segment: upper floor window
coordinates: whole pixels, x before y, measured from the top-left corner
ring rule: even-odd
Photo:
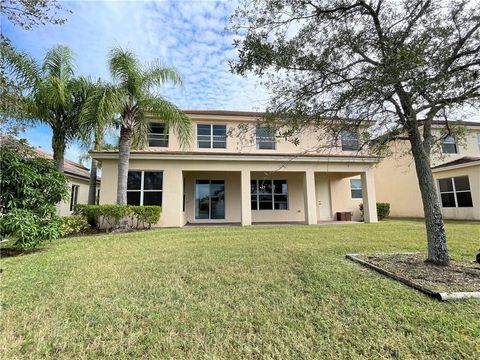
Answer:
[[[442,152],[448,154],[454,154],[458,153],[458,150],[456,142],[454,136],[450,135],[448,135],[443,139],[442,146]]]
[[[360,179],[350,179],[351,197],[353,199],[362,199],[362,184]]]
[[[472,207],[473,205],[470,188],[468,176],[463,176],[459,177],[438,179],[439,190],[441,199],[442,207]]]
[[[197,144],[198,148],[226,148],[226,125],[206,124],[197,124]]]
[[[256,130],[256,145],[257,149],[276,149],[276,136],[275,129],[271,129],[273,128],[267,126],[257,125]]]
[[[164,123],[159,123],[151,122],[150,125],[148,137],[148,145],[151,147],[168,147],[168,135],[166,127]]]
[[[155,171],[128,171],[127,190],[127,205],[162,205],[163,179],[163,172]]]
[[[341,139],[342,151],[355,151],[359,149],[359,145],[358,132],[354,130],[349,129],[345,129],[341,131]]]
[[[251,210],[288,210],[288,188],[286,180],[251,180]]]

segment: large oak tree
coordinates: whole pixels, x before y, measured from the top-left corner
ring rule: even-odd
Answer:
[[[232,18],[232,27],[242,38],[235,43],[239,51],[239,60],[231,65],[234,72],[244,75],[251,72],[262,77],[272,94],[271,103],[268,110],[281,125],[296,131],[314,122],[318,127],[325,126],[327,119],[335,118],[337,123],[349,118],[357,119],[356,124],[367,119],[374,122],[376,136],[364,140],[372,148],[400,138],[409,142],[414,160],[424,208],[428,242],[428,261],[438,264],[448,265],[447,240],[439,200],[437,196],[431,169],[431,156],[437,142],[452,132],[451,119],[456,110],[467,105],[478,106],[480,97],[480,2],[473,0],[456,1],[404,0],[393,1],[367,0],[250,0],[243,3]],[[444,128],[440,137],[432,133],[432,122],[441,120]]]

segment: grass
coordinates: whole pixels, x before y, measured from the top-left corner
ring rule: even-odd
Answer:
[[[3,359],[72,358],[190,358],[194,359],[263,358],[294,359],[337,358],[480,358],[480,302],[474,299],[449,303],[441,303],[344,259],[346,253],[425,251],[426,244],[423,222],[413,220],[388,220],[377,224],[302,226],[276,226],[162,229],[145,232],[71,238],[48,243],[46,251],[2,260],[0,349]],[[447,224],[451,257],[470,261],[479,246],[480,224],[472,222],[452,222]]]

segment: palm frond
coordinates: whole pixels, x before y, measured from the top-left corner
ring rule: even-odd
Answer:
[[[62,45],[57,45],[50,49],[46,54],[43,61],[42,69],[46,76],[51,76],[60,79],[60,81],[65,82],[69,80],[74,75],[75,65],[75,60],[74,55],[70,48],[66,46]]]
[[[161,86],[168,82],[176,86],[182,87],[183,83],[182,79],[180,75],[176,69],[172,67],[166,67],[162,66],[160,62],[156,61],[148,67],[144,72],[142,78],[142,84],[144,88],[147,92],[151,90],[152,87],[157,86]]]
[[[113,78],[118,84],[118,85],[126,90],[132,98],[134,100],[141,96],[142,73],[140,64],[135,54],[129,50],[126,50],[119,47],[115,47],[110,50],[108,61],[111,74]]]
[[[23,88],[33,86],[41,77],[39,65],[27,54],[19,51],[11,44],[9,40],[1,36],[1,49],[0,64],[2,71],[2,76],[10,77],[14,81],[16,86]]]
[[[79,117],[81,128],[82,138],[86,140],[92,133],[101,131],[103,133],[108,126],[113,126],[115,123],[119,113],[121,113],[125,100],[126,96],[122,90],[116,86],[98,81],[91,89],[88,96],[82,107]]]

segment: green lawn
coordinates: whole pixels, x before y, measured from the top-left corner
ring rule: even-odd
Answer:
[[[371,225],[275,226],[162,229],[145,232],[64,239],[47,244],[46,251],[2,260],[1,289],[1,351],[3,359],[79,358],[204,358],[215,359],[238,358],[316,359],[321,358],[480,358],[480,301],[474,299],[443,304],[344,259],[345,254],[351,252],[368,252],[423,251],[426,247],[423,223],[415,220],[389,220]],[[471,259],[479,247],[480,223],[451,222],[447,226],[451,256],[458,259]]]

